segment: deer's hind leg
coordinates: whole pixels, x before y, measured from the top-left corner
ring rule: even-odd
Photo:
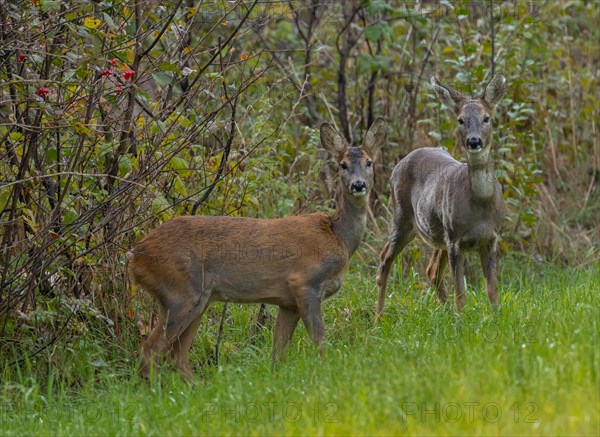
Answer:
[[[141,349],[140,353],[142,357],[142,360],[139,372],[142,377],[147,378],[149,377],[151,363],[156,361],[159,357],[162,351],[166,349],[166,339],[164,335],[164,326],[167,316],[167,311],[161,304],[159,312],[158,320],[152,331],[144,342]]]
[[[209,303],[210,297],[210,291],[204,290],[195,295],[192,290],[187,296],[195,296],[191,301],[192,305],[186,305],[187,309],[183,311],[181,320],[173,319],[173,324],[172,326],[167,323],[166,336],[171,347],[171,353],[175,366],[183,375],[187,380],[191,379],[193,375],[190,368],[188,354],[194,340],[203,315]]]
[[[140,372],[142,376],[148,377],[150,363],[161,357],[168,349],[172,347],[172,354],[175,360],[175,366],[187,377],[191,376],[187,355],[193,341],[201,316],[205,309],[210,296],[209,292],[203,291],[197,294],[190,288],[185,287],[173,287],[169,292],[158,294],[161,307],[161,314],[158,324],[144,344],[142,350],[143,357]],[[187,291],[183,293],[173,292],[173,290],[181,290],[182,288]]]
[[[436,249],[433,253],[428,265],[426,272],[429,279],[436,290],[439,298],[442,303],[446,302],[448,298],[447,292],[443,284],[443,276],[448,263],[448,259],[447,250],[441,249]]]

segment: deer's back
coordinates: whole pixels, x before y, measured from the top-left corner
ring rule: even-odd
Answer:
[[[395,191],[398,191],[403,185],[406,189],[406,185],[420,189],[427,185],[432,185],[440,179],[446,177],[458,168],[465,165],[454,159],[446,150],[440,148],[424,147],[411,152],[396,165],[392,173],[392,185]]]
[[[159,297],[165,290],[186,288],[194,292],[208,291],[213,295],[213,299],[240,302],[264,302],[278,304],[289,304],[289,286],[311,280],[329,284],[330,288],[337,283],[344,271],[348,257],[342,242],[334,233],[329,218],[321,213],[275,219],[260,219],[225,217],[187,216],[174,218],[152,231],[129,252],[130,271],[134,281]]]

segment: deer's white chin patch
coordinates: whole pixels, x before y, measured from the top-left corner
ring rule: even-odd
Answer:
[[[478,154],[482,152],[483,151],[483,147],[479,147],[481,148],[474,148],[476,149],[471,148],[467,148],[468,153]]]
[[[366,189],[365,191],[357,191],[352,193],[353,196],[356,197],[360,198],[365,196],[367,193]]]

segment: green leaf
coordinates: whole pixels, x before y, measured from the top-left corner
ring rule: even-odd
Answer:
[[[187,197],[187,191],[184,183],[182,179],[177,175],[175,178],[173,187],[175,192],[182,197]]]
[[[11,190],[8,188],[0,188],[0,206],[4,207],[7,203],[11,193]]]
[[[103,17],[105,22],[111,30],[115,31],[119,29],[118,28],[115,24],[111,16],[104,12],[103,13]]]
[[[160,64],[159,69],[163,71],[175,72],[176,73],[181,74],[181,72],[179,68],[178,68],[176,64],[165,61]]]
[[[172,80],[171,76],[166,73],[162,72],[155,72],[157,73],[152,73],[152,76],[155,81],[159,86],[164,87],[168,86],[171,82]]]
[[[179,157],[174,157],[170,159],[169,165],[173,170],[177,172],[178,175],[184,177],[188,176],[190,172],[189,169],[189,165],[187,161]]]
[[[70,69],[65,72],[63,80],[66,82],[67,82],[76,74],[76,70],[74,69]]]
[[[372,72],[380,70],[383,72],[387,72],[389,69],[389,58],[379,55],[372,56],[368,55],[358,56],[358,61],[359,71],[364,72]]]
[[[129,157],[125,155],[121,155],[123,156],[120,156],[118,161],[119,177],[123,177],[130,171],[132,167],[132,163]]]
[[[74,222],[77,217],[77,212],[72,208],[69,207],[65,209],[65,212],[63,216],[63,224],[68,225]]]
[[[57,160],[58,156],[57,149],[55,148],[49,148],[46,153],[46,159],[48,163],[55,163]]]
[[[171,207],[170,203],[168,202],[166,198],[159,194],[157,194],[155,198],[152,202],[152,212],[160,216],[163,221],[168,220],[171,216],[171,212],[169,211]]]
[[[376,41],[391,31],[387,22],[380,22],[368,27],[367,27],[364,33],[365,38],[370,41]]]
[[[60,1],[50,0],[45,0],[40,2],[40,8],[42,12],[55,11],[59,11],[61,7],[61,3]]]

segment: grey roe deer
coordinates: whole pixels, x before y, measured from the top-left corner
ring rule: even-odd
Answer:
[[[349,147],[345,140],[328,124],[322,124],[320,131],[322,145],[339,163],[339,206],[331,216],[318,213],[274,219],[263,219],[199,216],[183,216],[172,219],[155,229],[127,253],[131,278],[157,299],[160,307],[159,321],[142,346],[141,375],[148,376],[150,363],[170,350],[175,366],[187,379],[192,376],[188,360],[188,353],[207,305],[217,301],[244,303],[265,303],[279,306],[274,332],[272,360],[282,357],[300,318],[320,352],[325,332],[321,311],[322,301],[339,290],[351,256],[360,245],[366,226],[369,194],[373,183],[373,162],[384,138],[386,126],[382,120],[377,120],[366,134],[361,147]]]
[[[443,285],[443,273],[448,263],[454,280],[456,306],[460,311],[466,302],[463,266],[463,250],[478,249],[489,299],[493,307],[498,307],[496,259],[498,233],[505,215],[505,206],[501,187],[495,176],[491,150],[492,118],[496,104],[501,100],[506,90],[506,80],[501,74],[497,74],[487,85],[481,98],[469,99],[457,91],[440,83],[435,77],[431,77],[431,83],[437,95],[445,105],[453,110],[457,117],[460,144],[466,153],[467,164],[459,163],[447,152],[440,148],[422,148],[413,151],[397,164],[391,175],[391,190],[394,213],[390,238],[380,255],[380,265],[377,278],[379,292],[376,310],[378,316],[383,310],[388,277],[395,258],[416,234],[435,249],[427,268],[427,275],[436,289],[441,302],[447,301],[447,293]]]

